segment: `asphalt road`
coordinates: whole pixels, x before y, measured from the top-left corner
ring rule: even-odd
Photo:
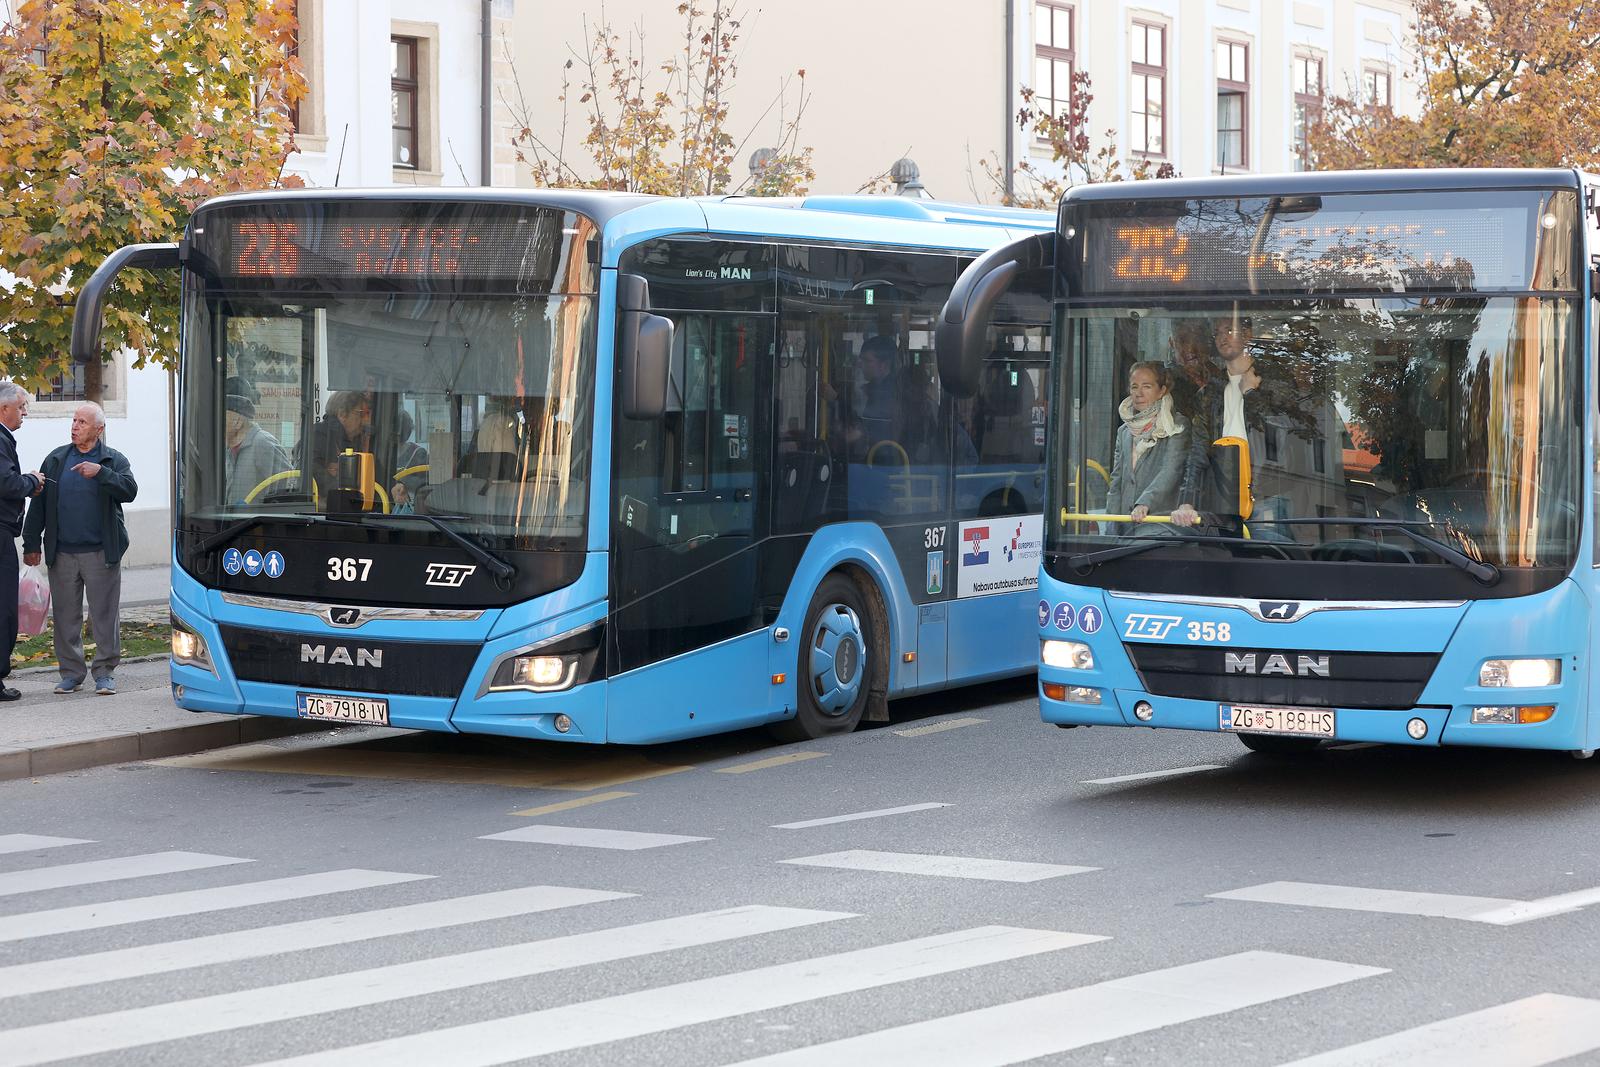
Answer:
[[[1600,1061],[1599,764],[1557,755],[1351,747],[1290,763],[1247,753],[1233,738],[1109,729],[1062,731],[1040,725],[1028,682],[899,703],[896,723],[817,743],[781,747],[754,733],[650,749],[600,749],[355,730],[0,785],[0,1066],[71,1060],[112,1064],[405,1063],[702,1064],[1003,1063],[1279,1065],[1324,1053],[1317,1064],[1531,1064]]]

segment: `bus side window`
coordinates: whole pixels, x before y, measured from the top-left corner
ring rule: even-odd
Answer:
[[[1046,363],[995,357],[985,366],[977,395],[956,402],[954,433],[957,516],[967,518],[1034,513],[1042,510],[1044,442],[1048,371]]]

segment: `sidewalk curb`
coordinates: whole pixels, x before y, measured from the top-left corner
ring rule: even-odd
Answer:
[[[26,749],[0,748],[0,781],[28,778],[133,761],[171,757],[330,728],[328,724],[279,717],[241,716],[231,719],[78,739]]]

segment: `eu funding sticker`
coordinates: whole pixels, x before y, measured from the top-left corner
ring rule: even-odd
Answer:
[[[1042,514],[993,518],[959,523],[957,596],[963,598],[1024,590],[1036,588],[1042,552]]]

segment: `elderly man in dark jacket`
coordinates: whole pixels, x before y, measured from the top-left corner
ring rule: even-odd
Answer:
[[[136,498],[137,486],[126,457],[103,443],[105,416],[98,403],[83,403],[74,411],[70,442],[52,451],[41,466],[47,483],[43,494],[31,504],[23,529],[24,561],[35,566],[43,557],[49,568],[55,648],[60,674],[55,694],[76,693],[88,674],[82,641],[84,599],[86,594],[96,649],[92,670],[97,695],[115,694],[114,672],[120,661],[120,631],[121,561],[129,542],[122,506]]]
[[[14,540],[21,531],[23,508],[28,498],[39,493],[45,482],[41,473],[20,473],[14,434],[21,426],[27,414],[29,394],[14,382],[0,382],[0,644],[5,654],[3,679],[10,674],[11,658],[18,631],[18,595],[19,571]],[[0,683],[0,701],[20,700],[20,691]]]

